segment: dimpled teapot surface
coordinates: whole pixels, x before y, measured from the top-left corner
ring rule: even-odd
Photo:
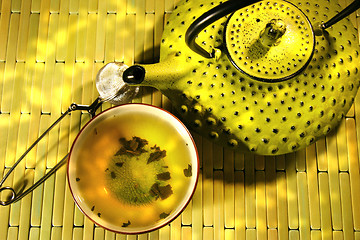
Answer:
[[[313,30],[318,22],[327,21],[343,9],[334,1],[313,1],[299,0],[291,3],[283,1],[261,1],[243,8],[212,23],[199,33],[196,42],[206,51],[214,53],[215,57],[207,58],[196,53],[185,44],[185,34],[192,22],[205,12],[220,4],[220,1],[194,0],[184,0],[179,3],[166,23],[162,39],[159,64],[141,65],[144,70],[143,81],[137,85],[146,85],[156,87],[172,101],[184,121],[196,131],[221,143],[242,150],[249,150],[258,154],[271,155],[288,153],[305,147],[331,131],[343,118],[353,103],[359,84],[359,43],[356,30],[349,20],[345,18],[319,34]],[[270,25],[274,26],[270,32],[276,29],[276,36],[266,37]],[[123,80],[129,81],[126,75]]]

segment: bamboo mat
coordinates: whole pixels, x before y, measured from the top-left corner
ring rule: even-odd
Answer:
[[[336,131],[304,150],[277,157],[264,157],[238,153],[217,146],[193,133],[200,154],[201,168],[198,186],[191,202],[184,212],[169,225],[150,233],[137,236],[129,236],[111,233],[95,225],[82,214],[75,205],[67,185],[65,166],[31,194],[13,205],[0,208],[0,240],[29,239],[82,239],[86,240],[115,239],[143,240],[168,239],[206,239],[360,239],[360,182],[359,163],[360,131],[360,97],[357,97],[354,106]],[[81,104],[90,104],[97,96],[94,80],[97,72],[106,62],[119,61],[129,65],[135,62],[156,62],[159,57],[159,47],[164,23],[179,0],[0,0],[0,176],[4,175],[14,162],[37,137],[74,102]],[[85,112],[73,112],[45,137],[18,167],[5,184],[10,186],[26,178],[29,186],[57,163],[68,151],[78,131],[91,117]],[[133,101],[152,104],[171,111],[171,102],[154,89],[142,89],[140,96]],[[360,22],[360,15],[352,14],[351,19],[357,26]],[[109,108],[108,103],[101,108]]]

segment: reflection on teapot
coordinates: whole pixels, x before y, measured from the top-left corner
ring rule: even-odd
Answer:
[[[356,29],[347,18],[325,29],[323,21],[327,21],[341,11],[341,7],[333,1],[318,0],[314,1],[300,0],[292,3],[280,0],[268,0],[243,4],[235,10],[232,5],[239,5],[239,1],[229,1],[222,3],[218,0],[211,1],[199,0],[183,0],[177,6],[166,24],[161,45],[159,63],[147,65],[135,65],[124,71],[123,80],[129,84],[155,87],[170,99],[184,122],[202,135],[239,150],[249,150],[257,154],[272,155],[288,153],[305,147],[327,134],[339,124],[353,103],[359,84],[359,42]]]

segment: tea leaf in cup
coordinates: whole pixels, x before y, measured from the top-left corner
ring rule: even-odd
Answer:
[[[192,175],[192,167],[189,163],[188,166],[189,167],[183,170],[185,177],[191,177]]]
[[[158,199],[159,197],[163,200],[167,198],[171,195],[173,194],[172,188],[170,184],[169,184],[165,186],[161,186],[157,183],[153,184],[150,190],[150,194],[156,198],[154,199]]]
[[[166,217],[170,215],[170,214],[164,212],[160,214],[160,219],[165,219]]]
[[[160,151],[162,150],[158,150],[155,152],[150,154],[150,156],[147,162],[148,164],[154,161],[157,161],[161,159],[166,157],[166,151],[164,150]]]
[[[157,174],[157,179],[160,180],[165,180],[163,181],[171,179],[170,172],[162,172],[164,173]]]
[[[123,223],[122,226],[123,227],[128,227],[131,223],[129,219],[127,223]]]

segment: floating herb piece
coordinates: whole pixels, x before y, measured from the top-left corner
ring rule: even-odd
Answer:
[[[96,214],[99,216],[97,217],[101,217],[101,213]]]
[[[151,149],[160,150],[160,146],[159,148],[156,144],[152,147],[151,148]]]
[[[92,206],[91,211],[94,211],[95,207],[96,206]]]
[[[147,164],[148,164],[154,161],[159,161],[161,159],[166,157],[166,150],[159,150],[161,149],[157,150],[153,153],[151,153],[149,158],[147,162]]]
[[[119,140],[122,145],[122,146],[119,151],[114,156],[123,155],[137,156],[146,151],[143,147],[148,144],[148,141],[144,139],[142,139],[138,137],[134,137],[130,140],[126,140],[125,138],[120,138]]]
[[[111,172],[111,178],[114,179],[116,178],[116,176],[115,172]]]
[[[170,173],[171,172],[162,172],[164,173],[157,174],[157,179],[160,180],[165,180],[163,181],[168,180],[171,178]]]
[[[129,219],[127,223],[123,223],[122,227],[128,227],[131,223]]]
[[[192,175],[192,167],[189,163],[188,165],[188,168],[183,170],[185,177],[191,177]]]
[[[97,135],[98,133],[97,128],[94,129],[94,134]]]
[[[164,212],[160,214],[160,219],[165,219],[166,217],[170,215],[170,214]]]
[[[138,148],[139,144],[134,137],[129,143],[129,147],[130,147],[132,151],[136,151]]]
[[[115,166],[122,167],[124,163],[122,162],[118,162],[114,164],[117,165]]]
[[[159,183],[154,183],[156,184],[153,184],[150,190],[150,194],[157,200],[158,198],[162,198],[160,199],[163,200],[167,198],[171,195],[173,194],[172,188],[170,184],[169,184],[165,186],[160,186]]]
[[[80,178],[76,178],[77,183],[79,180],[80,182]]]

